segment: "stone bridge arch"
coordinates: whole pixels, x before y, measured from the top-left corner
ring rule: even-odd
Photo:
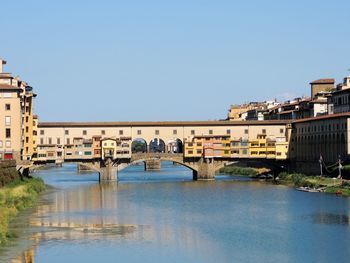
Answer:
[[[159,154],[155,153],[149,153],[147,154],[133,154],[132,157],[129,162],[123,162],[121,163],[115,162],[114,167],[116,167],[118,171],[121,171],[134,164],[144,162],[155,160],[164,161],[168,161],[176,163],[189,169],[195,174],[198,170],[196,163],[189,163],[184,161],[183,159],[183,155],[181,154],[169,154],[163,153]]]

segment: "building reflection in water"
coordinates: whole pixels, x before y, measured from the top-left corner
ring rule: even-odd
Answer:
[[[30,225],[34,230],[32,238],[34,245],[11,262],[34,262],[34,253],[42,243],[53,240],[57,242],[79,242],[83,240],[114,240],[119,238],[135,241],[151,241],[160,249],[166,243],[176,247],[180,250],[186,249],[188,253],[201,251],[204,256],[214,250],[217,244],[199,233],[196,228],[191,228],[189,223],[185,225],[173,224],[162,219],[180,217],[189,222],[195,219],[194,213],[182,212],[178,214],[173,210],[157,206],[153,207],[142,202],[128,201],[128,195],[133,195],[134,186],[125,184],[110,183],[106,184],[97,184],[70,189],[56,191],[44,197],[49,201],[40,205],[30,219]],[[147,192],[149,185],[145,183],[142,188]],[[190,192],[193,185],[185,190]]]

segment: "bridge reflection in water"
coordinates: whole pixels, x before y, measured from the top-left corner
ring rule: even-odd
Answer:
[[[136,188],[130,184],[120,184],[114,183],[96,184],[54,192],[44,197],[48,202],[40,205],[30,219],[30,225],[33,230],[32,240],[34,245],[11,262],[16,263],[34,263],[35,255],[41,244],[46,244],[51,241],[67,242],[102,241],[118,242],[124,240],[143,242],[148,241],[156,243],[156,247],[161,247],[165,242],[182,250],[187,247],[187,253],[192,253],[194,248],[200,254],[215,250],[216,244],[200,235],[196,228],[191,228],[184,225],[175,227],[162,219],[169,217],[169,210],[165,207],[161,210],[157,207],[145,206],[141,203],[128,202],[126,198],[118,198],[118,195],[131,194]],[[181,218],[187,221],[192,221],[193,214],[189,212],[181,213]],[[144,184],[145,191],[152,191],[152,185]],[[197,246],[200,238],[201,248]],[[188,190],[198,186],[192,185]],[[202,249],[204,243],[207,249]],[[173,217],[179,217],[174,213]],[[147,222],[142,221],[146,218]]]

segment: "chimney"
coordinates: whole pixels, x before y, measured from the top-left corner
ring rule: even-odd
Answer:
[[[7,64],[6,63],[6,61],[0,58],[0,74],[3,73],[3,65]]]

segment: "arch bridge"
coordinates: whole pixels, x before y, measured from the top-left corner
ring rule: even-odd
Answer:
[[[215,172],[226,165],[234,163],[236,161],[228,160],[217,160],[213,158],[200,158],[202,159],[184,158],[183,153],[154,153],[151,152],[147,153],[133,153],[130,159],[117,159],[107,158],[90,162],[80,162],[92,170],[98,171],[99,175],[99,181],[109,181],[118,180],[118,172],[134,164],[142,162],[157,161],[159,162],[164,161],[170,161],[186,167],[193,171],[193,180],[213,180],[215,176]]]

